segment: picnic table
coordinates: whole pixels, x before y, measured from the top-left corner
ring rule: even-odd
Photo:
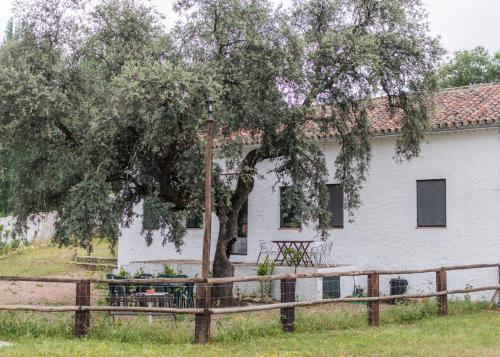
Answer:
[[[309,245],[315,241],[313,240],[273,240],[272,242],[278,246],[278,253],[275,259],[275,263],[279,265],[283,265],[285,263],[290,266],[290,263],[287,259],[286,253],[287,249],[292,248],[296,250],[301,253],[301,259],[299,263],[302,262],[306,267],[314,265],[310,255],[308,251]]]

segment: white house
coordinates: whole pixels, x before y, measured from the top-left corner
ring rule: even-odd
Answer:
[[[488,84],[441,91],[436,98],[436,108],[432,129],[428,131],[419,157],[409,162],[395,162],[394,148],[398,135],[398,125],[390,116],[380,100],[369,113],[373,129],[372,150],[373,155],[368,179],[361,192],[362,206],[356,213],[354,222],[349,222],[345,213],[335,211],[335,226],[328,232],[333,243],[333,254],[338,267],[328,269],[417,269],[462,264],[495,263],[500,261],[500,84]],[[280,223],[280,189],[273,190],[275,178],[269,177],[258,181],[248,200],[246,223],[248,228],[246,237],[239,239],[237,250],[240,254],[231,256],[232,262],[255,263],[259,252],[259,240],[298,239],[315,239],[315,233],[307,227],[300,229],[282,227]],[[161,246],[161,239],[155,239],[149,248],[141,235],[142,221],[138,217],[130,228],[123,231],[119,240],[118,264],[132,271],[141,266],[145,270],[158,271],[164,263],[168,263],[192,274],[198,273],[202,250],[203,229],[199,228],[189,229],[181,254],[171,245]],[[448,288],[498,284],[498,269],[449,272]],[[330,174],[331,193],[335,193],[333,207],[339,206],[339,188],[334,180],[334,161],[340,148],[336,137],[318,137],[318,144],[325,153]],[[432,288],[434,274],[403,277],[409,280],[409,291],[420,291]],[[364,286],[366,282],[345,278],[341,281],[342,295],[350,295],[354,284]],[[303,297],[322,293],[322,285],[320,280],[307,287]],[[255,273],[255,265],[239,264],[235,274]],[[381,280],[381,292],[389,293],[389,276]],[[212,237],[217,237],[218,221],[214,216]],[[271,163],[266,162],[258,168],[263,174]],[[216,242],[214,238],[211,251],[213,257]],[[141,207],[137,206],[137,213],[141,214]]]

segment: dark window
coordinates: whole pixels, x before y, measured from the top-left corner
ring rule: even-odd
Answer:
[[[237,220],[238,237],[247,237],[248,231],[248,201],[245,201],[239,212]]]
[[[417,180],[417,227],[446,227],[446,179],[438,179],[436,180]]]
[[[186,228],[190,229],[197,228],[202,228],[203,224],[203,214],[204,213],[201,212],[197,213],[192,213],[187,216],[186,221]]]
[[[295,213],[292,207],[286,205],[285,197],[287,192],[290,188],[289,186],[280,187],[280,228],[300,228],[300,224],[295,219]]]
[[[232,250],[232,254],[237,255],[247,255],[248,218],[248,201],[245,201],[239,212],[237,222],[237,234],[238,236],[236,241],[233,246]]]
[[[323,282],[323,299],[336,298],[340,298],[341,296],[340,285],[340,277],[324,277],[322,278]]]
[[[153,208],[150,206],[146,204],[144,204],[143,209],[143,229],[146,230],[152,230],[159,229],[160,227],[160,218],[158,213],[154,212]]]
[[[327,208],[331,215],[329,225],[331,227],[343,228],[344,211],[343,209],[344,201],[344,197],[342,185],[338,184],[330,184],[332,185],[327,185],[329,193],[329,199]]]

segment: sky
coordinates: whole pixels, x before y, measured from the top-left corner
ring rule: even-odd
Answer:
[[[491,52],[500,51],[500,26],[499,22],[500,6],[500,0],[423,0],[429,13],[430,29],[432,34],[441,38],[441,43],[449,53],[463,49],[471,49],[477,46],[483,46]],[[174,0],[142,0],[146,2],[149,1],[157,7],[159,11],[165,15],[165,22],[167,26],[171,26],[177,18],[171,7]],[[4,38],[1,33],[6,26],[7,22],[11,15],[11,8],[13,0],[0,0],[0,38]],[[291,0],[273,0],[276,4],[281,3],[287,4]]]

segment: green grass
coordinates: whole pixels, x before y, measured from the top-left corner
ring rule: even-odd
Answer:
[[[0,313],[0,339],[13,342],[13,346],[0,349],[0,356],[192,356],[205,356],[496,356],[500,355],[500,341],[497,336],[500,326],[499,311],[488,311],[484,304],[465,302],[450,302],[450,316],[437,318],[435,305],[432,301],[385,308],[381,315],[381,327],[375,328],[366,326],[366,313],[354,314],[343,312],[328,313],[328,309],[298,309],[296,321],[297,331],[293,334],[286,334],[281,331],[277,312],[227,315],[217,320],[213,329],[213,340],[208,346],[197,346],[192,344],[194,325],[192,317],[187,317],[175,326],[170,318],[158,319],[152,326],[148,325],[146,317],[119,320],[114,324],[109,316],[102,314],[92,315],[92,328],[87,338],[80,340],[73,338],[71,314]]]
[[[88,254],[82,249],[61,248],[51,245],[46,242],[37,242],[37,243],[6,257],[0,258],[0,275],[35,275],[39,276],[54,275],[81,275],[83,270],[71,263],[75,255],[84,255]],[[99,256],[112,256],[106,243],[100,242],[95,245],[95,249],[92,255]]]

